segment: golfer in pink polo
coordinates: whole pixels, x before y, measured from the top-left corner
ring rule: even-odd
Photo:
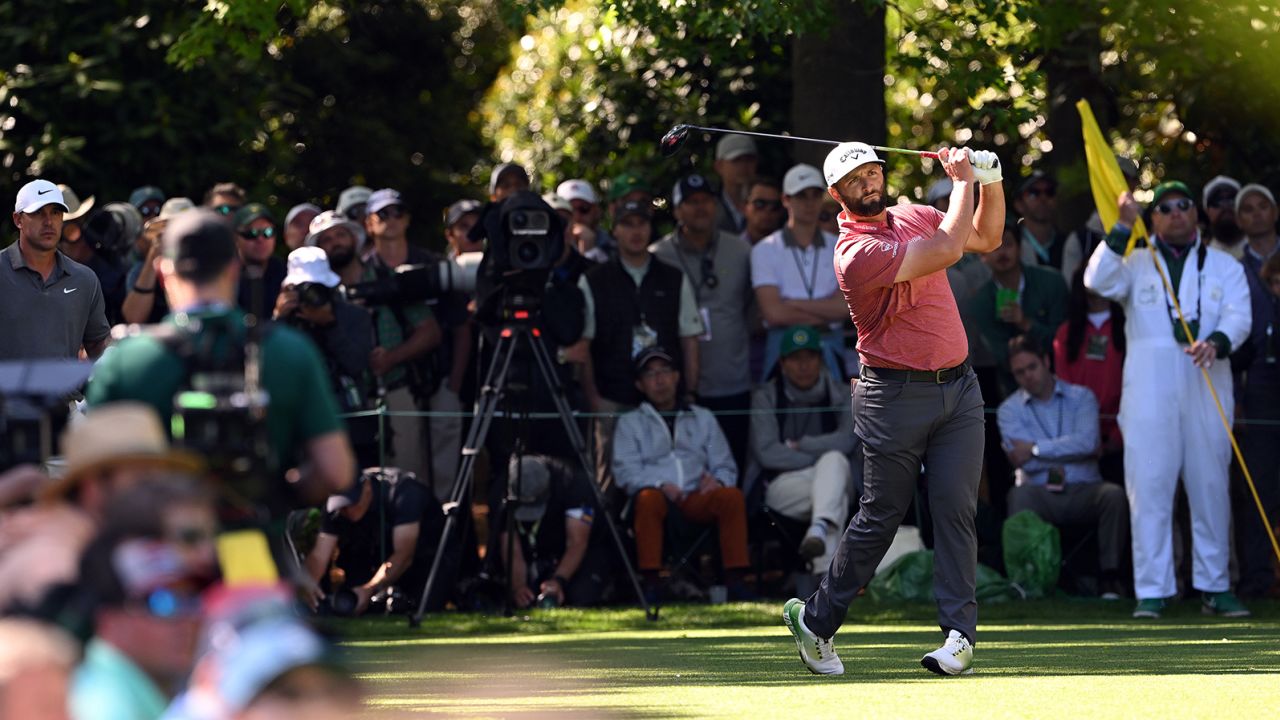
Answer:
[[[810,599],[789,599],[782,612],[806,666],[817,674],[841,674],[844,669],[831,641],[857,592],[869,582],[913,499],[921,466],[927,470],[929,503],[934,525],[934,590],[944,641],[940,648],[923,656],[922,666],[943,676],[970,673],[977,620],[975,593],[977,557],[975,515],[984,444],[983,400],[973,371],[967,361],[967,339],[945,271],[967,251],[988,253],[999,246],[1006,212],[999,163],[992,152],[943,148],[938,157],[953,186],[946,214],[926,205],[903,204],[889,207],[883,162],[869,145],[844,142],[829,154],[823,167],[830,194],[841,204],[840,235],[834,258],[836,274],[858,332],[861,377],[852,390],[855,430],[864,448],[864,492],[823,581]],[[982,184],[976,211],[973,188]]]

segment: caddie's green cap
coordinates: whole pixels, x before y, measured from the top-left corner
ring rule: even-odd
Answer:
[[[621,174],[612,179],[609,186],[608,199],[612,201],[616,200],[634,191],[639,190],[652,193],[651,187],[637,174],[629,171]]]
[[[1194,195],[1185,183],[1176,180],[1163,182],[1154,189],[1150,206],[1154,206],[1159,203],[1164,196],[1172,192],[1176,192],[1181,194],[1194,201]]]
[[[255,220],[263,217],[274,224],[275,220],[266,206],[260,203],[249,203],[238,209],[234,217],[234,225],[237,229],[244,228]]]
[[[820,333],[813,326],[801,325],[788,328],[783,337],[780,352],[781,357],[786,357],[799,350],[811,350],[820,353],[822,349]]]

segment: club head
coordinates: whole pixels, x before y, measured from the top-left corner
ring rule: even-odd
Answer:
[[[691,128],[686,124],[679,124],[670,129],[660,140],[660,150],[664,156],[670,157],[678,153],[684,144]]]

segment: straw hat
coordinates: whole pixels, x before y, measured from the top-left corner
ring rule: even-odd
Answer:
[[[81,420],[68,426],[62,437],[61,444],[65,458],[65,474],[46,485],[41,494],[44,499],[56,499],[64,496],[90,472],[118,465],[144,465],[155,469],[197,473],[204,469],[204,463],[199,457],[190,453],[171,449],[157,413],[151,406],[137,402],[117,402],[94,408]]]

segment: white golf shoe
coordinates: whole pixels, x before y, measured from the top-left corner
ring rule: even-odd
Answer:
[[[813,674],[838,675],[844,673],[844,666],[835,651],[832,639],[819,638],[806,627],[803,620],[804,602],[796,598],[792,598],[785,603],[783,610],[783,619],[788,629],[794,637],[802,661]]]
[[[938,649],[925,655],[921,661],[922,666],[934,673],[941,675],[959,675],[972,673],[973,646],[963,634],[953,629],[949,633],[945,643]]]

